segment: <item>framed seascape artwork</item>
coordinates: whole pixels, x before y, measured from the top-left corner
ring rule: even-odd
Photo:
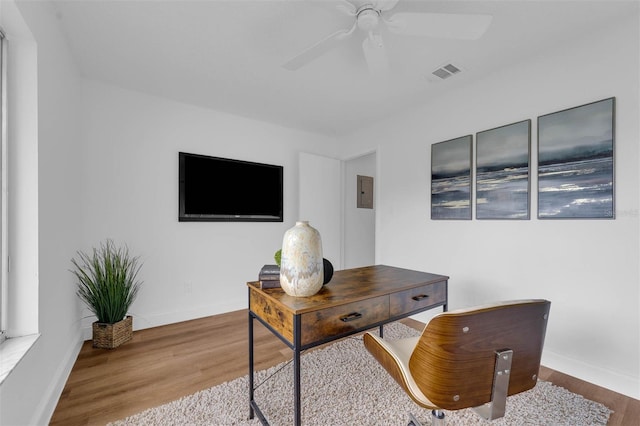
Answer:
[[[457,138],[431,145],[431,219],[446,219],[471,220],[471,175],[472,153],[472,135]]]
[[[515,123],[476,133],[476,219],[530,219],[530,150],[531,140],[530,136],[531,120],[526,120]]]
[[[614,183],[615,97],[538,117],[538,219],[569,219],[586,218],[613,219],[615,215],[614,200]]]

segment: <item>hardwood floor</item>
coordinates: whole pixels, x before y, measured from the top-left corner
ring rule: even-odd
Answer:
[[[220,315],[134,332],[133,340],[114,350],[93,349],[90,341],[84,343],[49,425],[102,425],[216,385],[244,375],[248,373],[247,310],[242,310]],[[542,368],[540,378],[566,388],[587,398],[604,404],[614,411],[608,425],[638,425],[640,417],[640,401],[616,393],[549,369]],[[291,351],[265,328],[255,323],[255,357],[256,369],[263,369],[291,358]],[[421,330],[424,324],[408,319],[401,322]]]

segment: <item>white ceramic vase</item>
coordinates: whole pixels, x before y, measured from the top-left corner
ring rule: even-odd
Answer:
[[[308,221],[298,221],[295,226],[286,231],[283,238],[281,257],[280,280],[281,287],[289,295],[297,297],[307,297],[315,294],[323,287],[323,258],[321,237],[318,231],[309,225]]]

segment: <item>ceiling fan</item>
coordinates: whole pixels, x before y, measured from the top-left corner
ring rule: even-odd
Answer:
[[[365,60],[371,73],[375,75],[386,75],[389,70],[389,63],[383,40],[380,34],[379,30],[383,24],[392,33],[402,35],[465,40],[475,40],[480,38],[488,28],[492,20],[492,15],[453,14],[413,12],[401,12],[390,14],[391,10],[396,6],[399,0],[366,0],[355,3],[345,0],[336,7],[348,15],[355,18],[351,28],[337,31],[326,37],[283,64],[283,68],[294,71],[301,68],[339,45],[344,40],[358,32],[366,34],[362,46]]]

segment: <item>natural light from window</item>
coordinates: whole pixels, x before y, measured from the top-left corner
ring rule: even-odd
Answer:
[[[7,276],[4,259],[7,255],[7,245],[6,241],[7,233],[6,196],[6,140],[7,136],[6,121],[6,70],[5,65],[6,61],[5,54],[6,50],[4,33],[0,30],[0,138],[0,238],[0,338],[0,345],[6,338],[5,328],[7,321],[7,295],[8,291],[7,286]]]
[[[0,386],[39,339],[38,314],[38,160],[38,101],[37,45],[15,3],[0,0],[0,30],[2,34],[1,71],[0,152],[0,326],[4,331],[5,339],[0,345]]]

